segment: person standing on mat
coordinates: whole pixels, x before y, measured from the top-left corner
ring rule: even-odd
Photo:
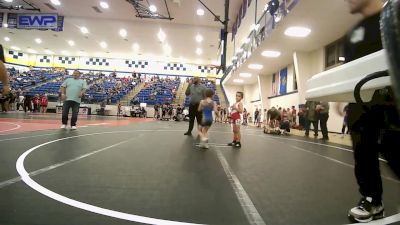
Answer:
[[[388,163],[396,174],[400,177],[400,161],[398,148],[394,147],[397,143],[398,136],[382,132],[386,125],[394,126],[399,124],[399,118],[389,117],[391,111],[396,111],[395,106],[390,106],[391,102],[387,100],[390,92],[387,87],[375,92],[374,96],[378,96],[378,98],[385,99],[383,103],[376,104],[369,111],[365,111],[361,104],[349,104],[349,114],[348,123],[353,145],[355,165],[355,176],[360,189],[361,199],[357,205],[348,211],[348,216],[352,221],[363,222],[367,222],[384,217],[384,207],[382,201],[382,184],[380,171],[379,152],[388,160]],[[380,14],[384,4],[382,0],[347,0],[351,14],[361,14],[364,18],[354,28],[347,33],[344,46],[345,52],[345,61],[349,62],[383,49],[382,48],[380,29]]]
[[[216,103],[212,100],[212,99],[214,95],[214,91],[210,89],[206,89],[205,94],[205,99],[200,102],[198,109],[198,111],[202,113],[201,132],[199,133],[200,135],[200,147],[207,149],[209,148],[208,141],[208,131],[210,128],[213,122],[213,110],[215,113],[215,117],[217,120],[218,116],[218,111]]]
[[[232,123],[233,135],[233,141],[230,143],[228,143],[228,146],[231,146],[239,148],[241,147],[241,137],[240,128],[241,114],[243,111],[243,103],[240,101],[244,98],[244,93],[238,91],[236,94],[236,101],[230,108],[230,122]]]
[[[67,127],[69,110],[72,109],[71,126],[71,130],[77,130],[76,124],[82,96],[84,95],[86,88],[86,81],[80,78],[80,73],[77,69],[73,73],[73,78],[67,78],[61,86],[61,98],[64,102],[63,105],[62,120],[62,124],[61,129],[66,129]]]
[[[200,126],[202,119],[202,113],[198,111],[200,101],[204,99],[204,94],[206,89],[204,85],[201,84],[200,78],[196,77],[192,79],[194,80],[189,81],[189,85],[185,92],[186,96],[190,96],[189,107],[189,126],[188,131],[183,135],[191,135],[194,126],[194,122],[195,118],[197,119],[198,131],[200,134]]]

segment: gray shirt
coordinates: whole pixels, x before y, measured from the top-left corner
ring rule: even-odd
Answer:
[[[204,97],[204,93],[206,89],[205,86],[201,85],[202,84],[194,85],[196,84],[191,84],[187,89],[185,93],[187,96],[190,95],[190,104],[192,105],[199,104],[202,99],[203,101]]]
[[[79,96],[82,91],[82,90],[86,89],[86,81],[80,79],[69,78],[65,80],[61,86],[65,88],[66,88],[66,100],[69,101],[74,101],[78,103],[81,103],[81,97]]]

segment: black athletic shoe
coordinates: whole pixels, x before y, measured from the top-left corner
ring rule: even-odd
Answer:
[[[184,135],[188,135],[191,136],[192,135],[191,132],[187,132],[185,133],[184,134]]]
[[[236,142],[237,141],[231,141],[233,142],[226,144],[229,146],[235,146]]]
[[[241,147],[241,143],[240,142],[236,142],[234,146],[235,147],[240,148]]]
[[[376,205],[372,204],[372,198],[368,197],[363,197],[360,201],[357,206],[349,210],[348,215],[350,221],[355,222],[363,222],[363,223],[372,221],[373,220],[380,219],[384,217],[384,207],[382,203],[378,205]]]

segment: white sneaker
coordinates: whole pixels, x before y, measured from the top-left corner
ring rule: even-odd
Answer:
[[[72,130],[76,130],[78,128],[76,126],[72,126],[71,129]]]
[[[62,129],[66,129],[67,127],[68,126],[63,124],[60,128]]]

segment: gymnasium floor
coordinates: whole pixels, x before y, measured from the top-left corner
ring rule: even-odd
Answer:
[[[294,135],[287,137],[265,135],[259,129],[248,127],[242,129],[243,146],[240,150],[225,145],[232,139],[229,124],[216,124],[211,128],[210,150],[204,150],[197,147],[196,132],[191,136],[184,136],[188,122],[154,121],[150,119],[137,119],[95,116],[78,119],[78,131],[60,130],[60,118],[53,114],[44,115],[0,114],[0,225],[41,225],[141,224],[140,222],[155,224],[181,224],[186,223],[209,224],[347,224],[347,210],[360,200],[353,172],[353,158],[349,146],[320,142]],[[386,163],[382,161],[381,166],[383,175],[384,197],[387,218],[374,224],[394,224],[400,220],[400,182],[388,169]]]

